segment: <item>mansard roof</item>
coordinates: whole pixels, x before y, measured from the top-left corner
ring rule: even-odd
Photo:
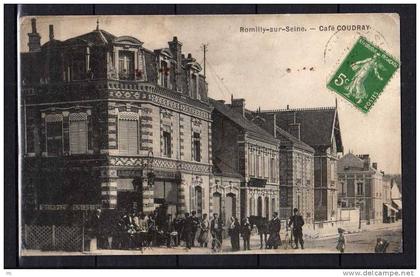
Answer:
[[[214,108],[216,110],[224,116],[229,119],[241,128],[255,137],[259,138],[268,143],[278,144],[279,142],[275,137],[251,121],[247,119],[241,114],[234,111],[226,105],[213,99],[209,98],[211,104]]]
[[[88,33],[75,37],[69,39],[63,42],[66,44],[76,44],[82,42],[95,45],[106,45],[112,43],[116,38],[117,37],[108,32],[101,29],[97,29]]]
[[[276,120],[277,125],[284,130],[289,129],[289,124],[295,122],[301,124],[301,140],[312,147],[323,146],[330,147],[332,144],[332,136],[335,135],[336,141],[337,151],[342,153],[343,148],[340,129],[339,125],[338,114],[336,107],[326,107],[322,108],[294,109],[275,110],[269,111],[260,111],[264,113],[273,113],[277,115]]]
[[[337,168],[338,172],[343,172],[346,170],[364,170],[364,161],[352,153],[348,152],[350,153],[345,154],[342,158],[338,160],[337,164]]]

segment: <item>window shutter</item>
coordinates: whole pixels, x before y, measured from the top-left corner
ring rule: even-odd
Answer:
[[[118,125],[119,134],[118,132],[119,142],[118,141],[119,152],[122,154],[128,154],[128,126],[127,126],[129,121],[125,120],[119,120],[119,127]]]
[[[127,121],[127,128],[128,128],[127,132],[128,152],[130,154],[137,154],[138,152],[138,126],[137,121]]]
[[[79,154],[86,153],[87,151],[87,124],[86,120],[75,121],[71,120],[73,121],[70,121],[69,134],[70,152],[73,154]]]

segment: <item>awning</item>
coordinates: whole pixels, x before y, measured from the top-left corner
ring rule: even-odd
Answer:
[[[397,209],[393,207],[389,204],[385,204],[384,202],[384,204],[389,210],[393,210],[394,212],[398,212],[398,209]]]
[[[399,210],[403,209],[402,208],[402,201],[400,200],[392,200],[392,202],[396,205]]]
[[[134,191],[133,179],[117,179],[117,190],[120,191]]]

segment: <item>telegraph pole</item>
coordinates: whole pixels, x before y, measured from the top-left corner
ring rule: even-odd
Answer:
[[[204,44],[202,44],[203,54],[204,71],[204,76],[206,76],[206,53],[208,50],[208,43]]]

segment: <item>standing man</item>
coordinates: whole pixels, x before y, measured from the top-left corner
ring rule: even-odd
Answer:
[[[193,224],[192,229],[192,247],[195,247],[195,240],[197,231],[200,225],[200,221],[196,215],[196,211],[191,211]]]
[[[192,241],[192,237],[193,227],[194,223],[192,217],[188,214],[190,213],[185,213],[185,218],[183,232],[183,236],[185,240],[187,249],[191,249]]]
[[[290,217],[288,227],[289,225],[289,227],[293,225],[293,233],[295,244],[295,249],[298,249],[298,242],[300,243],[301,247],[301,249],[304,249],[304,244],[303,237],[302,226],[304,225],[304,221],[297,208],[294,208],[293,213],[294,211],[294,215]]]
[[[213,213],[213,218],[210,225],[211,225],[210,231],[211,230],[212,237],[217,239],[220,243],[221,246],[222,244],[222,240],[223,240],[222,236],[223,228],[223,223],[221,219],[219,218],[217,213]],[[214,239],[212,242],[212,249],[214,249],[215,245]]]
[[[203,217],[200,223],[200,232],[198,240],[199,244],[200,242],[200,247],[205,247],[206,249],[208,244],[208,240],[209,230],[210,224],[207,218],[207,213],[203,214]]]
[[[242,222],[241,231],[244,243],[244,250],[250,250],[250,239],[252,227],[249,221],[249,218],[247,217],[242,220]]]
[[[278,214],[279,213],[275,212],[273,213],[273,217],[269,224],[269,229],[270,235],[267,244],[268,244],[268,248],[271,249],[272,248],[277,249],[281,242],[280,240],[280,236],[281,222],[279,218],[278,219]]]

